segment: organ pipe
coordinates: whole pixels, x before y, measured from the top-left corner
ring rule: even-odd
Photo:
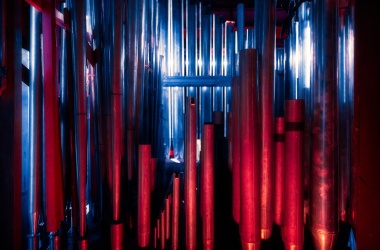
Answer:
[[[201,195],[202,215],[203,249],[214,249],[214,124],[205,124],[203,132],[201,166]]]
[[[285,147],[284,142],[285,144],[285,126],[284,117],[276,117],[275,120],[274,146],[274,221],[277,225],[282,226],[283,222],[284,200],[284,159],[285,155],[284,153]]]
[[[185,217],[186,239],[186,250],[192,250],[196,249],[196,229],[197,207],[196,190],[197,184],[196,149],[196,120],[195,99],[188,96],[186,106],[186,123],[185,132],[186,130],[185,143],[186,146],[185,151],[185,184],[184,188],[185,192]]]
[[[336,73],[337,61],[337,35],[336,31],[337,23],[337,5],[336,1],[328,0],[314,2],[312,7],[314,14],[313,19],[315,31],[312,38],[316,41],[314,47],[314,63],[315,67],[313,78],[313,94],[312,107],[313,111],[312,132],[312,150],[311,154],[312,158],[311,173],[311,204],[310,227],[316,249],[333,249],[337,238],[338,228],[338,192],[337,145],[337,77]]]
[[[147,144],[143,145],[139,145],[138,170],[138,228],[137,226],[138,234],[138,245],[141,247],[146,247],[149,245],[150,231],[150,204],[151,182],[150,168],[151,162],[151,146]]]
[[[30,179],[31,181],[29,189],[29,202],[30,240],[28,248],[31,249],[38,249],[39,229],[39,219],[41,211],[41,194],[42,188],[41,184],[42,170],[42,104],[41,64],[40,35],[41,16],[37,10],[32,6],[30,9],[30,28],[31,32],[30,45],[30,64],[29,68],[30,72],[30,81],[29,85],[30,97],[29,111],[30,123],[29,133],[30,139]]]
[[[257,62],[257,53],[256,49],[246,49],[239,52],[239,64],[240,84],[239,88],[240,96],[240,174],[240,234],[243,249],[260,249],[260,206],[260,179],[259,128],[259,120],[257,96],[258,92],[256,84],[256,70]]]
[[[284,182],[284,203],[283,226],[283,238],[286,249],[303,249],[304,233],[303,210],[303,188],[304,176],[303,162],[304,120],[305,104],[303,100],[287,100],[285,104],[285,147]]]

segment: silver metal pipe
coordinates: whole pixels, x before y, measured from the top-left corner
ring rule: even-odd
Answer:
[[[41,184],[42,168],[42,95],[41,62],[41,44],[40,40],[41,28],[41,15],[34,7],[30,7],[30,59],[29,72],[30,76],[29,89],[30,94],[29,95],[30,100],[29,109],[29,119],[30,155],[30,173],[29,202],[30,239],[29,244],[29,249],[38,249],[38,233],[39,235],[38,224],[41,210],[40,206],[41,202],[41,194],[42,188]]]
[[[84,237],[86,232],[86,190],[87,168],[87,126],[86,119],[87,112],[86,105],[86,23],[85,18],[86,2],[84,1],[72,1],[69,3],[72,9],[72,22],[71,26],[72,32],[73,63],[75,83],[74,91],[75,95],[75,110],[76,114],[75,121],[75,139],[76,145],[77,175],[79,206],[79,237]]]

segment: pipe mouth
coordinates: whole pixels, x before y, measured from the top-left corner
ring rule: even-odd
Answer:
[[[312,228],[311,231],[311,233],[313,237],[313,242],[316,250],[323,249],[323,250],[327,249],[334,249],[336,241],[337,241],[337,233],[335,232],[329,232],[324,230],[320,230]]]
[[[272,233],[272,229],[261,229],[261,239],[264,240],[269,239]]]
[[[245,242],[242,240],[241,239],[242,249],[243,250],[260,250],[260,242],[252,243],[254,242]]]
[[[298,244],[287,242],[285,244],[284,242],[285,248],[287,250],[301,250],[303,249],[303,245],[302,244]]]

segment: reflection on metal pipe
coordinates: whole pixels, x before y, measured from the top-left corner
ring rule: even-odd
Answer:
[[[284,149],[285,135],[284,130],[285,128],[284,117],[276,117],[275,122],[274,145],[274,205],[274,221],[277,225],[282,226],[283,222],[284,196]]]
[[[138,233],[138,245],[141,247],[146,247],[149,245],[150,229],[150,184],[151,186],[150,174],[151,146],[147,144],[139,145],[138,155],[139,153],[138,162],[138,223],[137,227]]]
[[[42,107],[41,98],[42,94],[41,73],[41,61],[40,38],[41,29],[40,28],[41,15],[39,13],[34,7],[30,7],[30,37],[30,63],[29,67],[30,77],[29,89],[30,93],[29,116],[30,120],[29,134],[30,138],[30,174],[29,201],[29,217],[30,229],[28,237],[30,238],[28,249],[38,249],[38,236],[39,238],[38,222],[40,215],[41,194],[42,158]]]
[[[232,160],[233,164],[232,169],[232,215],[236,223],[240,223],[240,162],[240,119],[239,117],[240,111],[239,84],[238,77],[233,77],[232,94],[232,111],[233,121],[232,128],[233,126],[232,137]]]
[[[202,211],[203,245],[203,249],[214,249],[214,124],[205,124],[203,132],[201,165],[201,197]]]
[[[303,188],[304,176],[303,163],[304,119],[305,105],[304,100],[287,100],[285,104],[285,160],[284,183],[284,206],[283,229],[283,238],[286,249],[302,249],[304,240],[303,204]]]
[[[178,174],[173,174],[173,192],[172,190],[173,197],[172,201],[173,199],[172,205],[173,203],[172,210],[172,248],[173,250],[177,250],[178,248],[178,243],[179,223],[179,219],[180,199],[180,179]]]
[[[260,249],[260,224],[261,220],[260,211],[260,166],[259,143],[259,120],[257,96],[256,75],[256,70],[257,62],[257,53],[255,49],[247,49],[239,52],[240,93],[240,145],[240,202],[241,206],[240,213],[240,234],[243,249]]]
[[[196,229],[197,211],[196,190],[197,186],[196,151],[196,111],[195,102],[195,98],[187,97],[186,110],[185,145],[185,184],[184,188],[185,192],[185,217],[186,239],[186,250],[196,250]]]
[[[313,18],[315,32],[313,32],[315,44],[313,53],[314,55],[313,97],[312,148],[311,185],[311,212],[310,216],[311,222],[311,231],[316,249],[333,249],[337,238],[338,230],[338,204],[337,200],[338,196],[337,141],[337,107],[336,103],[337,99],[337,36],[336,32],[337,28],[337,1],[330,0],[313,2],[313,13],[318,13]]]

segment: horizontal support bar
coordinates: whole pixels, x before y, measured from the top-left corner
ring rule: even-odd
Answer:
[[[165,76],[162,80],[163,87],[203,87],[201,86],[210,87],[214,87],[231,86],[232,81],[232,77],[226,76]]]

